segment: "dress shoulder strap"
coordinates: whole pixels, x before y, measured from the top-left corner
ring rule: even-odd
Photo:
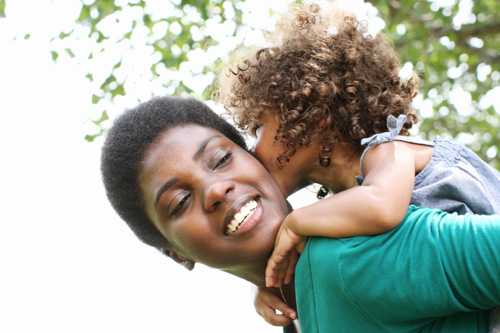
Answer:
[[[364,181],[363,169],[363,163],[365,156],[369,149],[375,146],[386,142],[395,141],[401,141],[418,144],[430,146],[435,146],[432,142],[418,138],[414,137],[403,136],[399,135],[407,119],[406,115],[402,114],[397,117],[397,118],[390,114],[387,118],[387,126],[388,130],[387,132],[377,133],[367,138],[361,139],[361,145],[366,147],[361,154],[360,161],[360,165],[361,175],[356,177],[357,183],[360,184]]]
[[[375,134],[367,138],[361,139],[361,145],[366,147],[366,148],[386,142],[393,141],[396,136],[398,136],[406,121],[407,117],[403,113],[397,118],[390,114],[387,118],[387,127],[389,131]]]

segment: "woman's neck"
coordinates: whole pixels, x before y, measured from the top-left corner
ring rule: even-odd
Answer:
[[[259,260],[253,263],[239,266],[233,266],[227,269],[221,269],[224,271],[231,274],[241,278],[257,286],[265,286],[265,270],[267,259],[262,259],[264,260]]]

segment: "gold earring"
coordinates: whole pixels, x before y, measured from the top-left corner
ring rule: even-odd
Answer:
[[[329,166],[331,162],[331,154],[332,150],[331,147],[323,145],[322,144],[320,152],[319,161],[320,166],[325,167],[325,168]]]

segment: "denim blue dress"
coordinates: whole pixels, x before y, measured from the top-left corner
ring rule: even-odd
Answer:
[[[411,204],[431,208],[437,208],[449,212],[484,214],[500,214],[500,172],[488,165],[469,149],[455,141],[443,138],[437,138],[432,141],[428,141],[413,137],[401,136],[399,134],[406,120],[406,115],[401,115],[397,118],[391,115],[387,120],[388,132],[379,133],[362,140],[361,144],[366,147],[361,157],[361,166],[367,151],[373,146],[390,141],[402,141],[431,146],[433,151],[431,159],[424,169],[416,175],[414,188],[411,199]],[[492,312],[490,333],[500,333],[500,307]],[[363,175],[357,177],[358,184],[362,183]]]

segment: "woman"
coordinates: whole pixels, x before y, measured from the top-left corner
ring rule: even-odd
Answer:
[[[244,142],[235,130],[201,103],[191,99],[167,97],[154,99],[128,111],[117,120],[110,131],[103,149],[102,164],[103,179],[109,199],[116,210],[141,240],[188,267],[200,262],[243,278],[259,286],[264,285],[264,267],[273,247],[274,238],[288,209],[280,189],[260,163],[246,151]],[[463,327],[463,332],[485,332],[487,325],[487,312],[481,311],[500,304],[500,262],[498,256],[475,251],[477,242],[490,244],[493,249],[500,243],[500,224],[488,223],[473,232],[448,224],[431,225],[427,222],[404,226],[387,235],[353,238],[346,240],[320,239],[309,242],[296,274],[300,316],[309,322],[304,326],[305,332],[314,331],[314,324],[334,324],[337,328],[352,327],[365,332],[391,331],[400,332],[419,329],[423,331],[454,332]],[[320,290],[332,300],[339,299],[333,314],[343,313],[345,317],[330,317],[330,312],[316,313],[314,302],[324,300],[305,288],[312,278],[321,277],[321,269],[332,262],[316,262],[313,255],[317,250],[331,253],[330,261],[336,259],[347,267],[353,283],[333,279]],[[444,292],[436,294],[416,293],[411,300],[400,292],[415,287],[440,289]],[[423,305],[422,309],[393,317],[389,315],[378,317],[380,311],[411,309],[413,304]],[[407,270],[391,271],[391,262],[397,258],[390,258],[386,253],[397,253],[398,259],[407,262]],[[460,243],[436,242],[436,237],[460,239]],[[373,306],[375,301],[382,301],[387,297],[387,306]],[[475,269],[466,263],[475,258]],[[328,328],[316,327],[316,331],[328,332]],[[364,268],[367,273],[367,279],[360,279]],[[291,301],[294,296],[288,291],[286,298]],[[371,292],[365,296],[368,281]],[[414,272],[422,270],[422,274],[415,277]],[[408,249],[405,244],[414,244]],[[385,282],[379,284],[381,276]]]

